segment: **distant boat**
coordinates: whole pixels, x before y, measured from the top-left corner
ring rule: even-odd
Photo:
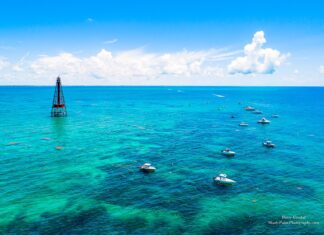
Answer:
[[[270,121],[265,118],[263,118],[259,120],[258,123],[263,124],[270,124]]]
[[[274,148],[275,146],[276,145],[272,143],[272,141],[267,140],[263,142],[263,146],[267,147],[268,148]]]
[[[225,96],[217,94],[215,94],[213,95],[220,98],[224,98]]]
[[[272,115],[273,118],[279,118],[279,115],[273,114],[275,115]]]
[[[248,106],[244,108],[246,109],[244,110],[249,111],[254,111],[256,109],[254,107]]]
[[[248,123],[244,122],[242,122],[238,125],[240,126],[244,126],[242,127],[248,126]]]
[[[227,178],[227,175],[225,174],[218,174],[220,175],[214,178],[214,182],[220,185],[232,185],[236,183],[237,182],[231,179]]]
[[[139,167],[141,171],[148,173],[155,172],[156,168],[154,167],[149,163],[145,163],[145,164]]]
[[[235,156],[236,153],[233,151],[232,152],[229,148],[225,148],[227,149],[221,151],[222,154],[226,156]]]

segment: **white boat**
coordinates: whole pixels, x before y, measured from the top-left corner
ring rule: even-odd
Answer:
[[[248,123],[244,122],[242,122],[238,125],[241,126],[248,126]]]
[[[254,111],[256,109],[254,107],[248,106],[244,108],[246,109],[244,110],[249,111]]]
[[[254,114],[262,114],[262,111],[258,110],[253,111]]]
[[[271,116],[274,118],[279,118],[279,115],[275,114]]]
[[[235,154],[235,152],[230,150],[231,149],[226,148],[226,149],[221,151],[222,154],[226,156],[234,156]]]
[[[226,174],[218,174],[220,175],[214,178],[214,182],[220,185],[232,185],[236,183],[236,181],[229,179]]]
[[[145,164],[139,167],[141,171],[148,173],[155,172],[156,168],[154,167],[149,163],[145,163]]]
[[[213,95],[219,98],[224,98],[225,96],[219,94],[215,94]]]
[[[263,118],[259,120],[258,123],[263,124],[270,124],[270,121],[265,118]]]
[[[263,146],[270,148],[274,148],[275,146],[276,145],[272,143],[272,141],[267,140],[263,142]]]

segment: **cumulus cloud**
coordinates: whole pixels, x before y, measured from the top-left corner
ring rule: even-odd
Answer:
[[[231,57],[233,54],[219,50],[215,50],[189,51],[185,50],[172,53],[147,53],[140,49],[131,50],[117,53],[114,54],[106,49],[103,49],[94,55],[86,57],[79,57],[70,53],[63,53],[53,56],[42,56],[38,58],[31,63],[31,69],[37,74],[42,76],[46,75],[62,73],[75,77],[91,77],[96,79],[125,78],[129,79],[138,77],[147,78],[147,79],[166,76],[180,76],[187,77],[196,76],[214,77],[223,75],[223,69],[215,64],[215,61],[225,60]]]
[[[263,48],[263,46],[266,42],[265,36],[263,31],[257,31],[254,35],[251,43],[247,44],[244,48],[244,56],[238,57],[231,62],[228,66],[228,70],[230,74],[240,73],[243,74],[270,74],[274,73],[276,69],[284,62],[288,55],[289,54],[283,54],[279,51],[275,49],[269,48]]]
[[[158,53],[148,52],[141,48],[137,49],[113,52],[106,49],[102,49],[96,53],[85,56],[78,54],[68,52],[64,52],[52,55],[46,55],[32,56],[28,53],[24,55],[18,60],[14,62],[9,62],[5,59],[0,59],[0,83],[7,84],[32,84],[45,85],[52,84],[52,79],[58,75],[63,75],[65,84],[74,85],[142,85],[199,84],[211,84],[216,80],[225,76],[225,68],[227,63],[238,55],[242,51],[230,51],[226,48],[220,49],[192,50],[183,50],[172,52],[165,52]]]
[[[324,65],[321,65],[319,69],[319,72],[322,74],[324,74]]]

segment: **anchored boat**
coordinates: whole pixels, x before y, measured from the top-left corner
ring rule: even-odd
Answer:
[[[248,106],[244,108],[246,109],[244,110],[249,111],[254,111],[256,109],[254,107]]]
[[[238,125],[241,126],[248,126],[248,123],[244,122],[242,122]]]
[[[237,182],[231,179],[227,178],[227,175],[225,174],[218,174],[220,175],[214,178],[214,182],[220,185],[232,185],[236,183]]]
[[[275,146],[276,145],[271,142],[273,141],[267,140],[263,142],[263,146],[264,146],[268,148],[274,148]]]
[[[155,172],[156,168],[154,167],[149,163],[145,163],[145,164],[139,167],[142,172],[148,173]]]
[[[231,149],[227,148],[226,149],[221,151],[222,154],[226,156],[235,156],[235,152],[230,150]]]
[[[270,121],[265,118],[263,118],[259,120],[258,123],[263,124],[270,124]]]

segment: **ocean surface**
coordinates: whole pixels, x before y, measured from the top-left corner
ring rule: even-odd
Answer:
[[[264,87],[63,87],[68,113],[67,118],[51,118],[50,113],[54,87],[0,87],[0,234],[323,234],[324,196],[324,88]],[[213,177],[223,172],[238,183],[230,187],[221,187],[213,183]],[[148,161],[158,169],[154,174],[142,174],[137,167]],[[228,158],[219,154],[227,146],[237,153],[235,157]],[[243,110],[248,104],[264,112],[260,116]],[[262,146],[263,139],[272,139],[277,148],[269,149]],[[261,125],[256,122],[264,116],[272,122],[268,125]],[[237,126],[242,121],[249,122],[249,127]],[[278,114],[280,118],[272,118],[272,114]]]

